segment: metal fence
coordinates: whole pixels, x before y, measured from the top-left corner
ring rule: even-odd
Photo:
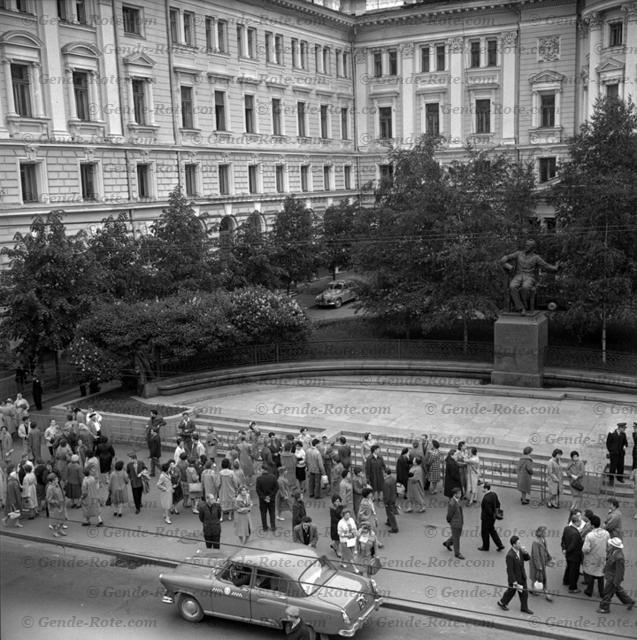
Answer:
[[[549,346],[546,352],[545,362],[546,366],[573,368],[583,370],[596,370],[630,374],[635,375],[637,371],[637,354],[614,351],[606,351],[605,356],[601,350],[592,349]]]

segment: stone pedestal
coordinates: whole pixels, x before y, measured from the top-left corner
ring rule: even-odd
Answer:
[[[543,383],[544,357],[548,341],[548,320],[544,312],[536,311],[523,316],[517,313],[502,312],[494,326],[494,369],[491,375],[491,384],[529,387],[541,387]]]

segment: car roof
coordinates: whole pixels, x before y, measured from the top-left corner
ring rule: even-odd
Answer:
[[[232,561],[272,571],[293,579],[298,579],[308,567],[316,561],[320,556],[315,550],[304,545],[285,543],[281,541],[269,540],[251,543],[250,547],[240,549],[230,557]]]

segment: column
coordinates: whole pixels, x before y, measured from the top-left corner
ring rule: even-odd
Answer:
[[[448,40],[450,80],[449,93],[450,121],[449,140],[449,146],[458,148],[463,147],[464,143],[463,136],[463,129],[462,108],[464,104],[463,48],[463,37],[455,37]]]
[[[155,125],[154,98],[153,85],[155,81],[151,78],[147,78],[145,84],[147,103],[146,105],[147,109],[147,114],[148,116],[146,120],[147,124],[153,126]]]
[[[624,76],[625,80],[624,93],[624,100],[628,99],[629,96],[633,98],[633,102],[637,97],[637,2],[633,2],[623,8],[626,13],[626,22],[627,26],[626,33],[626,40],[625,69]]]
[[[31,83],[33,88],[34,114],[35,117],[40,118],[44,117],[44,113],[42,91],[40,68],[40,62],[33,62],[30,67],[30,75]]]
[[[104,76],[108,79],[106,87],[106,92],[103,97],[111,107],[105,110],[109,113],[102,113],[101,120],[106,122],[106,135],[121,136],[123,131],[122,126],[122,118],[120,114],[122,112],[123,92],[127,89],[115,80],[120,76],[117,64],[117,37],[115,28],[116,22],[113,12],[111,0],[99,0],[98,12],[100,19],[96,28],[96,36],[98,45],[103,53],[101,58]]]
[[[103,121],[103,115],[101,111],[97,82],[96,83],[97,73],[94,71],[89,71],[88,76],[89,107],[89,120],[95,122],[99,122]]]
[[[599,78],[597,68],[600,63],[600,55],[602,47],[602,21],[601,16],[597,13],[592,13],[586,19],[589,29],[589,76],[587,112],[586,117],[589,118],[592,114],[594,109],[594,105],[599,95]]]
[[[502,144],[509,145],[515,144],[518,133],[517,129],[518,117],[517,119],[516,100],[516,55],[517,51],[516,47],[517,31],[510,31],[502,34],[501,40],[502,46],[502,78],[501,76],[503,101],[502,108]]]
[[[16,116],[18,115],[15,109],[15,105],[11,72],[11,61],[4,57],[2,60],[3,73],[5,80],[5,85],[7,97],[7,116]]]
[[[59,52],[55,55],[48,55],[43,58],[44,67],[42,71],[43,83],[42,88],[46,93],[46,97],[50,111],[47,116],[51,118],[51,133],[57,139],[69,138],[68,121],[69,116],[65,102],[65,92],[67,88],[63,80],[69,80],[65,73],[63,57],[59,53],[62,46],[59,39],[59,26],[55,20],[43,20],[38,28],[42,30],[42,38],[48,51]],[[48,15],[56,15],[55,8],[51,7]],[[74,110],[74,100],[70,100],[70,104]]]
[[[414,45],[410,43],[399,48],[401,59],[401,80],[399,87],[401,95],[402,113],[402,130],[400,133],[403,139],[403,143],[407,143],[410,147],[414,143],[417,135],[414,120],[414,116],[416,109],[414,98],[415,89],[413,81],[414,69]]]
[[[66,66],[64,70],[65,84],[68,88],[69,110],[69,120],[77,120],[77,113],[75,97],[74,93],[73,76],[73,70],[70,66]]]
[[[354,51],[353,70],[353,79],[356,109],[353,113],[353,123],[355,123],[355,134],[358,138],[354,141],[356,150],[361,146],[367,146],[370,140],[370,136],[368,132],[368,121],[369,115],[364,108],[367,104],[367,84],[369,80],[368,65],[368,60],[371,54],[362,49]]]

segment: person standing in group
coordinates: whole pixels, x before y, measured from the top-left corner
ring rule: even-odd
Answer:
[[[90,474],[89,470],[84,469],[84,477],[82,485],[81,501],[84,519],[82,526],[89,526],[91,518],[96,517],[98,527],[103,526],[101,511],[98,483],[94,476]]]
[[[222,512],[222,519],[233,520],[234,504],[238,489],[233,471],[231,469],[231,464],[229,458],[223,458],[221,464],[221,470],[219,474],[219,499]]]
[[[460,466],[459,467],[455,457],[456,449],[450,449],[445,459],[445,469],[443,491],[445,497],[450,498],[454,495],[454,489],[461,486]]]
[[[201,479],[203,495],[208,495],[210,492],[218,498],[219,489],[217,481],[217,476],[215,466],[213,460],[207,459],[203,467],[201,474]]]
[[[301,442],[296,442],[294,450],[295,460],[295,473],[300,492],[305,494],[306,488],[306,451]]]
[[[389,533],[397,533],[399,532],[397,521],[398,508],[397,501],[398,500],[396,476],[392,472],[388,465],[385,469],[385,478],[383,488],[383,499],[386,515],[386,524],[389,528]]]
[[[511,548],[506,555],[506,561],[508,588],[497,603],[500,608],[504,610],[508,610],[508,604],[517,592],[519,596],[521,605],[521,612],[528,614],[534,614],[528,607],[528,600],[527,577],[524,562],[531,558],[525,548],[521,546],[518,536],[514,535],[510,539]]]
[[[491,490],[491,485],[485,482],[484,487],[485,493],[481,502],[481,530],[482,546],[478,548],[481,551],[489,551],[490,545],[490,539],[492,539],[498,551],[502,551],[504,546],[495,528],[496,515],[501,507],[497,494]]]
[[[29,459],[33,461],[41,459],[42,455],[41,451],[43,435],[37,424],[35,422],[31,422],[27,437],[27,450]]]
[[[463,524],[463,509],[460,502],[461,490],[460,486],[453,489],[453,494],[449,501],[446,520],[450,527],[451,535],[443,544],[450,552],[453,546],[454,556],[459,559],[466,559],[460,552],[460,538],[462,534]]]
[[[592,597],[595,584],[597,582],[599,597],[602,598],[604,591],[604,568],[606,560],[607,550],[607,544],[610,539],[609,532],[600,527],[601,521],[597,515],[593,514],[590,517],[591,531],[585,536],[582,548],[583,557],[582,566],[586,587],[584,594],[589,597]]]
[[[169,471],[170,466],[170,462],[161,464],[161,471],[157,483],[157,487],[160,492],[160,502],[164,515],[164,520],[167,524],[171,524],[170,515],[173,505],[173,486]],[[116,465],[116,469],[119,462]]]
[[[297,491],[293,493],[292,516],[292,529],[303,521],[301,520],[307,515],[306,510],[305,504],[301,493]]]
[[[351,503],[346,503],[346,498],[343,494],[339,492],[343,500],[344,509],[352,506],[352,514],[357,514],[362,500],[362,494],[363,490],[367,485],[366,479],[362,471],[361,467],[357,466],[352,467],[351,466],[344,468],[351,471],[352,501]]]
[[[310,498],[320,499],[322,490],[321,479],[325,474],[325,469],[322,456],[317,446],[320,441],[314,437],[306,451],[306,464],[308,483],[308,494]]]
[[[278,490],[278,485],[277,480],[268,467],[264,467],[261,474],[256,481],[256,492],[259,499],[259,507],[263,531],[268,531],[268,513],[270,521],[270,528],[273,532],[276,531],[276,521],[275,514],[276,494]]]
[[[408,473],[409,479],[407,487],[408,506],[405,510],[406,514],[412,512],[414,508],[420,513],[425,512],[425,504],[426,498],[424,488],[424,471],[421,458],[417,456],[413,460]]]
[[[115,463],[114,471],[109,478],[108,489],[114,511],[114,516],[118,517],[122,517],[123,506],[128,503],[127,486],[130,481],[128,476],[124,468],[124,463],[121,459]]]
[[[378,501],[382,498],[382,494],[384,481],[384,470],[386,465],[380,453],[380,444],[372,444],[370,450],[371,452],[365,461],[365,472],[367,480],[373,491],[373,500]]]
[[[467,507],[477,502],[478,498],[478,487],[480,479],[480,460],[478,455],[478,451],[476,447],[471,447],[469,454],[466,456],[467,472],[467,499],[468,497]]]
[[[582,562],[582,553],[583,541],[580,534],[580,530],[582,523],[581,511],[576,510],[571,512],[569,524],[564,528],[561,541],[561,546],[566,563],[563,579],[563,585],[568,587],[569,593],[574,594],[581,591],[578,587],[578,582],[580,566]]]
[[[611,497],[607,501],[609,508],[604,524],[604,528],[608,531],[610,538],[614,537],[623,538],[622,521],[622,513],[619,507],[619,501],[615,498]]]
[[[610,612],[610,603],[615,594],[623,604],[627,605],[627,610],[631,610],[634,606],[635,602],[622,587],[625,573],[625,559],[623,551],[624,546],[621,539],[617,537],[609,538],[606,562],[604,568],[604,593],[597,612],[605,614]]]
[[[181,472],[177,467],[173,458],[168,461],[168,475],[170,476],[172,487],[172,506],[170,510],[170,514],[179,514],[178,504],[183,498],[183,494],[181,486]]]
[[[429,490],[432,495],[437,494],[440,490],[440,486],[442,479],[442,472],[443,456],[440,450],[440,443],[434,439],[431,442],[431,447],[427,454],[426,466],[427,468],[427,480],[429,483]]]
[[[79,455],[73,454],[67,468],[67,482],[64,488],[65,495],[70,501],[70,508],[80,508],[81,488],[83,477],[83,469],[81,464]]]
[[[203,498],[202,489],[199,472],[197,470],[194,458],[190,458],[187,463],[186,472],[186,479],[188,494],[188,500],[194,514],[198,514],[198,508],[200,500]]]
[[[341,558],[340,545],[340,539],[338,531],[338,524],[342,517],[343,507],[341,497],[336,494],[331,497],[331,505],[329,510],[330,518],[330,547],[336,554],[338,558]]]
[[[43,406],[42,399],[43,393],[43,389],[41,381],[39,375],[34,375],[32,382],[32,394],[37,411],[42,411]]]
[[[546,539],[546,535],[548,530],[546,526],[539,526],[535,532],[535,539],[532,544],[530,560],[530,575],[532,583],[531,595],[537,595],[536,584],[541,584],[543,593],[547,602],[552,602],[553,600],[548,591],[547,584],[547,572],[546,570],[548,566],[553,566],[554,562],[548,550]]]
[[[287,479],[287,469],[282,466],[277,469],[278,476],[277,479],[278,489],[276,497],[275,516],[277,521],[284,521],[285,519],[282,514],[284,512],[291,512],[290,495],[290,490],[289,483]]]
[[[149,453],[150,465],[150,477],[154,477],[156,473],[156,470],[160,468],[160,463],[162,448],[160,432],[159,427],[151,427],[148,432],[147,437],[147,445]]]
[[[376,440],[375,440],[370,432],[364,434],[360,449],[361,451],[361,460],[366,461],[369,456],[372,452],[372,446],[376,444]]]
[[[342,516],[337,526],[339,536],[341,556],[341,564],[342,568],[351,567],[355,572],[360,574],[360,571],[356,565],[355,560],[355,550],[357,541],[358,531],[355,521],[349,509],[343,509]]]
[[[358,513],[356,515],[356,520],[359,527],[360,527],[364,524],[368,524],[372,530],[377,531],[378,529],[378,521],[373,498],[373,490],[367,487],[363,491],[363,498],[362,498]],[[378,543],[378,547],[383,547],[383,543]]]
[[[24,467],[26,472],[22,481],[22,504],[23,510],[28,511],[28,519],[34,519],[36,515],[38,515],[37,482],[34,472],[34,465],[30,461],[26,461]]]
[[[139,514],[142,507],[142,496],[144,487],[143,485],[142,474],[146,469],[145,464],[137,459],[137,455],[134,451],[128,454],[130,460],[126,467],[126,471],[129,478],[135,509],[135,514]]]
[[[108,438],[104,435],[100,435],[96,440],[95,453],[99,460],[100,476],[100,485],[108,486],[109,476],[111,472],[113,460],[115,457],[115,451]]]
[[[532,478],[534,470],[533,465],[533,460],[531,456],[533,448],[528,446],[523,449],[522,455],[518,461],[517,478],[517,486],[521,496],[521,504],[526,505],[530,504],[530,499]]]
[[[338,439],[337,452],[338,450],[338,458],[341,463],[345,469],[349,469],[351,465],[351,458],[352,454],[350,445],[348,444],[345,436],[340,436]]]
[[[285,476],[291,491],[299,489],[298,481],[296,479],[296,458],[293,452],[294,443],[290,441],[286,441],[284,444],[280,455],[281,459],[281,466],[287,470]]]
[[[213,494],[207,494],[205,500],[204,504],[199,506],[198,511],[198,517],[203,526],[203,535],[206,548],[211,549],[209,548],[220,549],[221,521],[221,509],[218,502]]]
[[[235,532],[242,546],[246,544],[251,534],[252,527],[250,514],[252,509],[252,500],[251,500],[248,486],[244,484],[239,488],[239,492],[234,501],[234,511],[235,517],[234,522]]]
[[[585,474],[585,466],[586,462],[581,460],[577,451],[571,451],[570,455],[571,461],[566,468],[566,472],[568,476],[572,497],[570,511],[582,508],[584,488],[583,482]]]
[[[205,445],[207,458],[216,464],[217,453],[217,449],[219,442],[219,440],[215,431],[214,426],[209,426],[207,430],[206,440]]]
[[[625,451],[628,446],[626,434],[627,423],[619,422],[615,430],[607,435],[606,446],[608,452],[609,464],[609,485],[614,486],[615,479],[620,483],[624,482],[623,473],[624,475],[624,465]]]
[[[64,507],[65,499],[59,483],[58,475],[54,473],[50,473],[47,478],[46,496],[46,500],[49,516],[52,521],[48,528],[53,529],[53,537],[67,536],[65,530],[67,527],[64,523]]]
[[[353,511],[354,505],[354,501],[353,484],[349,470],[343,469],[341,473],[342,477],[338,487],[338,496],[340,494],[344,509],[345,507]]]
[[[316,548],[318,541],[318,527],[312,523],[312,518],[309,516],[305,516],[300,524],[295,526],[293,530],[293,542],[296,543]]]
[[[360,525],[357,537],[357,546],[356,546],[359,564],[361,571],[364,566],[365,572],[368,577],[372,575],[374,571],[373,567],[377,557],[380,545],[376,534],[372,526],[367,522]]]
[[[411,461],[409,457],[409,449],[404,446],[396,462],[396,478],[397,484],[401,484],[404,489],[403,497],[405,502],[407,501],[407,490],[409,479],[409,471],[411,467]]]
[[[550,460],[548,461],[546,469],[547,483],[547,489],[549,496],[547,504],[547,508],[559,508],[559,501],[561,492],[562,478],[562,470],[560,464],[560,460],[563,453],[561,449],[554,449]]]

